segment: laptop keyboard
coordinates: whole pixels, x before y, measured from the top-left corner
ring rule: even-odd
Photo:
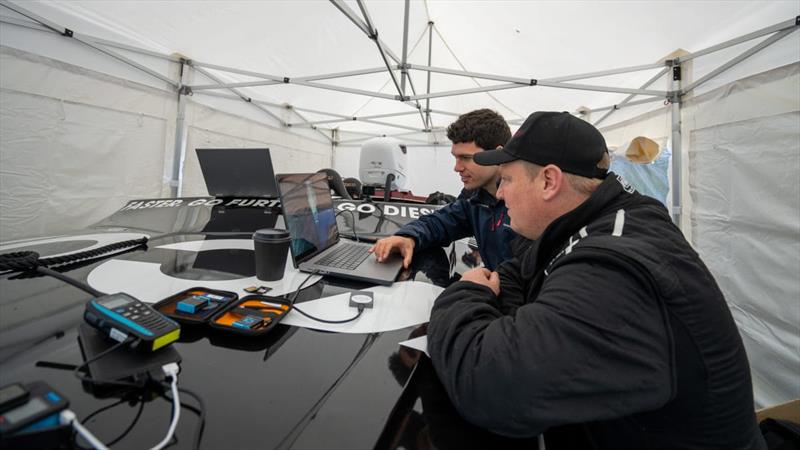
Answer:
[[[354,269],[360,265],[370,254],[368,252],[369,246],[350,244],[345,244],[330,252],[315,263],[321,265],[343,269],[350,270]]]

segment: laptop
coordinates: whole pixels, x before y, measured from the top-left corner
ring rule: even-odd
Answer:
[[[398,255],[394,254],[383,263],[378,263],[373,255],[367,252],[371,244],[352,242],[340,239],[333,203],[326,175],[322,172],[312,174],[281,174],[277,176],[284,221],[291,237],[290,250],[296,268],[303,271],[363,281],[375,284],[389,285],[393,283],[402,267],[402,258]]]
[[[216,197],[250,197],[277,198],[278,194],[269,149],[265,148],[197,148],[196,152],[200,166],[209,194]]]

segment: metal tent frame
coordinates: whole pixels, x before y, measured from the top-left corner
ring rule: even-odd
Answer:
[[[336,128],[324,130],[318,126],[357,121],[403,130],[392,137],[405,137],[414,145],[431,146],[428,142],[407,137],[419,133],[431,133],[437,130],[432,124],[431,113],[452,116],[459,113],[431,109],[431,99],[508,89],[544,87],[629,94],[620,102],[609,106],[579,111],[578,116],[596,112],[606,113],[593,123],[598,126],[619,109],[654,102],[665,102],[671,105],[672,167],[672,213],[674,222],[680,225],[682,216],[681,185],[681,99],[698,87],[795,31],[800,27],[800,16],[688,54],[655,63],[543,79],[515,77],[444,68],[433,66],[431,51],[435,24],[430,20],[424,32],[428,34],[428,65],[409,64],[407,60],[410,0],[404,0],[403,42],[401,56],[396,55],[386,43],[381,40],[363,0],[356,0],[361,16],[347,6],[343,0],[328,0],[376,45],[385,66],[351,71],[294,77],[266,74],[169,55],[79,33],[51,21],[7,0],[0,0],[1,6],[29,19],[23,20],[7,17],[0,18],[3,23],[56,33],[95,50],[143,72],[167,84],[178,95],[178,105],[171,185],[172,195],[178,195],[182,177],[181,164],[185,156],[187,129],[185,118],[187,97],[197,93],[228,98],[238,98],[261,111],[284,128],[310,128],[326,138],[333,145],[354,145],[381,134],[359,133],[363,137],[340,141]],[[238,88],[272,86],[289,84],[401,102],[409,107],[409,111],[372,115],[354,116],[256,100],[242,92]],[[681,81],[682,65],[696,58],[765,36],[770,36],[702,77],[683,87]],[[389,94],[333,85],[320,81],[388,72],[397,94]],[[579,80],[657,69],[662,69],[640,87],[630,88],[572,83]],[[432,73],[503,83],[485,86],[431,93],[430,78]],[[180,66],[178,79],[173,79],[116,51],[124,50],[173,62]],[[382,119],[419,114],[422,125],[420,129]],[[253,77],[258,81],[226,83],[209,70]],[[413,70],[427,74],[427,87],[425,93],[418,93],[409,74]],[[211,84],[185,84],[189,68],[210,80]],[[649,89],[651,85],[672,71],[670,90]],[[289,110],[299,121],[286,122],[272,110]],[[308,120],[302,113],[309,113],[325,116],[330,119]],[[520,124],[520,120],[511,120],[510,124]],[[226,90],[232,94],[222,94],[219,90]]]

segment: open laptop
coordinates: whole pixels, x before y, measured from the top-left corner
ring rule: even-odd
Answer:
[[[322,172],[312,174],[281,174],[277,176],[285,225],[291,236],[290,249],[295,267],[302,271],[353,279],[377,284],[388,285],[392,284],[402,267],[402,259],[397,255],[392,255],[386,262],[378,263],[373,255],[366,252],[372,245],[341,240],[339,235],[333,203],[326,175]]]
[[[278,194],[269,149],[265,148],[197,148],[196,152],[209,194],[216,197],[250,197],[277,198]]]

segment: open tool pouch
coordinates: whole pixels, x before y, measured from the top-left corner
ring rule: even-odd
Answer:
[[[207,323],[212,316],[232,306],[238,298],[237,294],[233,292],[198,287],[194,287],[175,294],[153,305],[154,309],[167,316],[183,324],[191,325]]]
[[[267,333],[278,324],[289,311],[291,307],[289,301],[285,299],[261,295],[249,295],[242,298],[229,308],[218,313],[212,317],[209,323],[213,328],[250,336],[259,336]]]

